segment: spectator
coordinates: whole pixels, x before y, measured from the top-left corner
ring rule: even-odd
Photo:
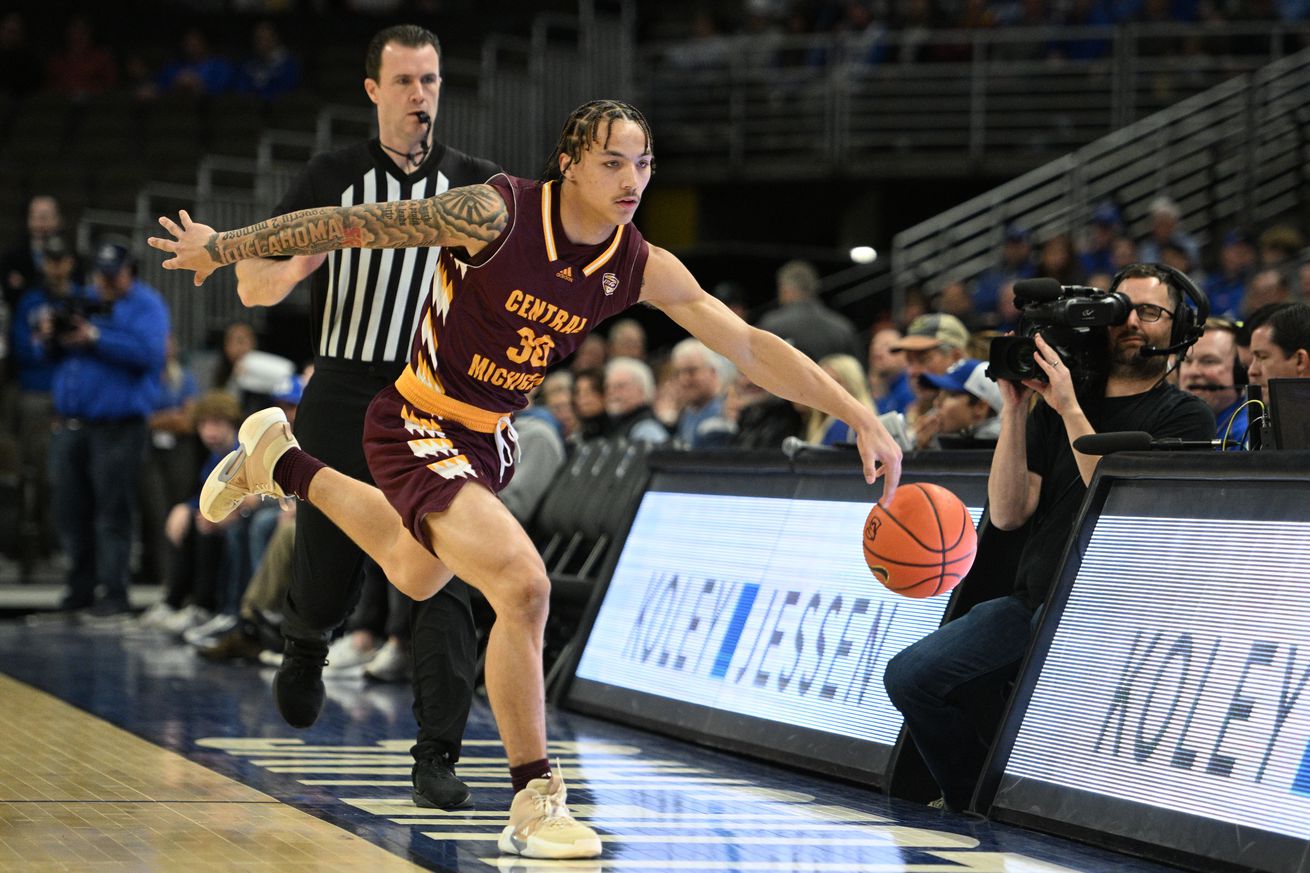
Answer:
[[[1004,285],[1035,276],[1035,269],[1031,260],[1031,245],[1028,231],[1019,225],[1011,224],[1005,228],[1003,247],[999,264],[983,272],[975,281],[973,290],[974,310],[980,313],[997,312],[1001,289]]]
[[[965,283],[955,280],[946,283],[934,298],[934,311],[955,316],[968,325],[977,328],[994,318],[994,313],[975,313],[972,297]]]
[[[724,376],[732,366],[693,337],[675,345],[671,356],[675,377],[679,386],[682,408],[675,427],[675,437],[682,446],[697,448],[703,446],[702,431],[722,432],[724,389],[729,380]]]
[[[920,450],[956,447],[972,447],[980,442],[994,442],[1001,431],[998,416],[1003,400],[998,384],[986,375],[988,362],[976,359],[964,359],[954,363],[944,374],[924,373],[919,378],[937,391],[933,408],[915,423],[915,446]]]
[[[578,419],[573,407],[572,400],[574,377],[570,370],[557,370],[546,377],[541,386],[541,396],[543,405],[553,416],[559,427],[561,437],[568,443],[578,429]]]
[[[626,438],[633,441],[656,444],[666,442],[669,437],[668,432],[655,416],[651,406],[655,398],[655,386],[653,374],[645,363],[634,358],[620,357],[611,360],[606,364],[604,379],[604,407],[609,419],[605,436]]]
[[[1259,319],[1253,317],[1250,324],[1250,345],[1252,358],[1248,373],[1250,383],[1259,386],[1267,396],[1269,379],[1310,378],[1310,306],[1302,302],[1266,309],[1267,316]]]
[[[72,316],[66,328],[56,332],[53,319],[43,319],[39,330],[59,359],[53,379],[54,406],[59,422],[52,439],[51,454],[57,522],[70,563],[66,590],[58,609],[65,614],[91,607],[93,617],[120,616],[128,611],[128,569],[139,474],[147,437],[146,418],[154,409],[157,382],[164,363],[169,316],[159,293],[137,280],[133,261],[125,245],[105,242],[96,253],[94,275],[97,293],[111,311],[86,317]],[[95,602],[97,585],[103,589],[102,600]]]
[[[1151,201],[1149,208],[1151,227],[1147,237],[1139,246],[1139,261],[1147,263],[1161,263],[1162,253],[1161,248],[1168,243],[1173,243],[1185,251],[1191,264],[1200,264],[1200,250],[1195,238],[1181,228],[1181,211],[1177,203],[1170,198],[1162,195]]]
[[[211,390],[199,398],[193,409],[193,426],[208,454],[200,470],[195,489],[189,500],[173,505],[163,527],[170,547],[171,557],[165,595],[160,610],[153,609],[143,616],[139,626],[157,628],[179,636],[208,622],[221,608],[225,594],[231,588],[231,577],[237,574],[235,542],[243,515],[254,509],[254,502],[241,513],[234,513],[218,525],[207,520],[199,512],[200,488],[213,470],[237,444],[237,430],[242,420],[242,411],[235,398],[223,391]]]
[[[902,338],[901,332],[893,326],[874,331],[870,341],[868,357],[870,391],[878,413],[897,412],[905,413],[915,397],[908,377],[905,353],[894,349]]]
[[[1037,275],[1056,279],[1062,285],[1080,285],[1084,283],[1086,275],[1075,253],[1072,240],[1068,234],[1060,233],[1050,238],[1043,244],[1036,269]]]
[[[1296,260],[1304,244],[1304,238],[1297,228],[1287,225],[1276,225],[1265,230],[1259,237],[1260,260],[1262,269],[1276,269],[1283,277],[1285,282],[1290,286],[1295,279]]]
[[[607,358],[611,360],[620,357],[627,357],[642,361],[646,361],[646,334],[639,322],[630,318],[625,318],[617,321],[612,325],[608,334],[607,351]]]
[[[892,347],[892,351],[903,351],[906,357],[908,379],[917,399],[907,412],[906,417],[911,424],[932,407],[937,392],[919,379],[924,373],[943,374],[956,362],[963,359],[969,343],[969,332],[957,318],[946,314],[923,315],[911,323],[905,336]]]
[[[868,390],[866,374],[857,359],[848,355],[832,355],[819,362],[821,367],[850,394],[864,406],[874,410],[873,400]],[[811,409],[809,413],[806,431],[806,442],[832,446],[839,443],[854,444],[854,434],[847,423],[836,418]]]
[[[1084,274],[1105,273],[1113,274],[1118,271],[1113,267],[1112,245],[1122,232],[1122,225],[1120,212],[1113,202],[1106,200],[1097,205],[1090,218],[1086,244],[1079,257]]]
[[[138,578],[150,584],[157,584],[167,577],[166,558],[169,544],[164,532],[167,515],[173,506],[184,501],[194,486],[195,473],[200,461],[196,446],[193,409],[200,392],[196,376],[178,360],[175,339],[171,335],[167,338],[165,365],[161,371],[154,410],[148,420],[150,437],[140,485],[140,532],[142,548]]]
[[[530,397],[530,404],[515,415],[519,456],[513,480],[500,492],[500,497],[512,514],[525,526],[529,524],[565,459],[565,446],[554,418],[546,408],[537,405],[540,393]]]
[[[582,342],[575,351],[570,361],[569,368],[576,375],[585,370],[591,370],[603,368],[606,360],[606,344],[605,339],[595,333],[591,333]]]
[[[576,443],[604,436],[608,425],[605,403],[605,373],[602,368],[577,370],[574,374],[573,389],[573,406],[578,425],[574,435]]]
[[[1283,273],[1276,269],[1262,269],[1251,277],[1246,289],[1242,303],[1243,314],[1250,315],[1264,307],[1273,304],[1287,303],[1292,301],[1291,290]]]
[[[857,355],[858,347],[855,328],[849,320],[827,308],[818,298],[820,278],[816,269],[807,262],[794,259],[780,267],[776,275],[776,291],[779,307],[766,315],[759,321],[758,327],[778,335],[815,361],[832,354],[843,353]]]
[[[301,78],[300,63],[284,44],[275,26],[270,21],[261,21],[254,26],[251,36],[251,53],[240,66],[239,90],[255,94],[265,100],[271,100],[293,91],[299,86]]]
[[[1212,315],[1236,318],[1243,309],[1243,297],[1255,263],[1255,251],[1249,236],[1243,229],[1236,228],[1227,232],[1223,238],[1219,255],[1218,270],[1204,282],[1203,287],[1209,301]]]
[[[92,290],[75,283],[76,258],[61,236],[51,236],[45,240],[40,259],[43,281],[22,296],[13,317],[11,351],[16,369],[19,390],[17,416],[20,458],[34,484],[34,506],[39,516],[35,519],[40,539],[37,551],[44,555],[54,543],[55,532],[51,511],[51,494],[48,455],[54,411],[52,393],[56,359],[49,351],[40,331],[41,321],[57,317],[67,322],[73,312],[85,309],[95,299]]]
[[[1126,237],[1119,237],[1111,245],[1111,265],[1113,269],[1112,276],[1132,264],[1140,262],[1137,244]]]
[[[69,19],[66,29],[64,50],[50,58],[46,66],[47,86],[56,93],[78,100],[98,96],[114,89],[117,85],[118,73],[116,62],[110,50],[95,44],[91,23],[86,15],[78,14]]]
[[[0,257],[0,273],[4,282],[4,297],[11,310],[15,310],[20,296],[27,290],[40,284],[43,278],[41,268],[44,247],[48,239],[62,231],[62,219],[58,202],[52,195],[36,195],[31,198],[28,205],[25,235]]]
[[[236,82],[236,71],[232,64],[224,58],[211,53],[207,37],[199,27],[192,26],[186,30],[181,41],[180,56],[164,66],[155,79],[157,93],[167,94],[212,95],[225,93],[233,89]]]
[[[1238,329],[1235,323],[1223,318],[1211,318],[1206,321],[1204,334],[1192,345],[1179,365],[1179,385],[1183,390],[1200,398],[1211,408],[1216,420],[1216,437],[1235,448],[1243,447],[1248,426],[1248,415],[1242,389],[1248,379],[1238,356],[1237,337]]]

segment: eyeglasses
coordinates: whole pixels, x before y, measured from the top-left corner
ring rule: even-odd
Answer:
[[[1146,303],[1141,303],[1131,306],[1132,311],[1136,312],[1140,321],[1144,323],[1153,323],[1159,321],[1162,316],[1167,316],[1173,319],[1174,313],[1169,310],[1154,304]]]

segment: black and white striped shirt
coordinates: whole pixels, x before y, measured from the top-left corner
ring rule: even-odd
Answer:
[[[316,357],[363,362],[402,362],[407,359],[414,331],[432,284],[439,249],[349,249],[332,252],[311,279],[311,335]],[[314,157],[274,211],[279,215],[308,208],[425,198],[456,187],[484,182],[500,170],[493,162],[475,158],[437,142],[425,162],[412,173],[403,173],[375,139]]]

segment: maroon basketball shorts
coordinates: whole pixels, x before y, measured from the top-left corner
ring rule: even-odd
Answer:
[[[375,397],[368,409],[364,428],[364,452],[372,476],[407,528],[418,541],[431,551],[423,526],[425,515],[446,511],[463,486],[475,481],[496,494],[509,483],[514,471],[511,454],[505,464],[507,441],[494,433],[483,433],[436,413],[419,409],[403,397],[394,386],[388,386]]]

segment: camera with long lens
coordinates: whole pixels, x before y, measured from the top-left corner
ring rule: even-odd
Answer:
[[[1124,293],[1083,286],[1063,286],[1053,278],[1038,278],[1018,281],[1014,284],[1015,304],[1021,315],[1015,335],[995,338],[990,345],[988,374],[991,378],[1021,382],[1027,380],[1047,381],[1046,373],[1037,362],[1035,337],[1039,335],[1050,345],[1067,367],[1079,392],[1106,378],[1109,372],[1108,327],[1125,323],[1132,308],[1131,300]]]

